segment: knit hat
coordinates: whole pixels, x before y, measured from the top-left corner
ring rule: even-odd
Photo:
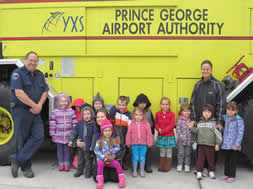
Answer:
[[[211,119],[214,115],[214,109],[213,105],[209,104],[205,104],[207,105],[204,105],[202,111],[203,111],[207,110],[211,112],[212,114]]]
[[[102,136],[103,134],[104,129],[109,128],[111,128],[112,129],[112,133],[113,131],[113,127],[111,122],[107,119],[106,119],[104,120],[103,120],[100,127],[101,132]]]
[[[103,108],[104,106],[104,99],[101,97],[99,91],[96,95],[95,97],[94,95],[92,102],[94,108],[94,105],[95,101],[99,101],[102,102]]]
[[[146,103],[146,105],[145,109],[149,108],[151,105],[151,103],[148,98],[145,94],[141,93],[142,94],[138,95],[133,105],[135,107],[136,107],[141,103]]]
[[[91,119],[95,119],[95,113],[91,105],[87,103],[85,103],[81,106],[81,110],[82,118],[83,120],[83,114],[84,110],[89,110],[91,113]]]

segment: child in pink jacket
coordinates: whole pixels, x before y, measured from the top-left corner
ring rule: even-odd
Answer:
[[[133,119],[130,124],[128,128],[128,130],[126,138],[126,144],[129,148],[131,144],[132,154],[133,175],[135,178],[137,175],[137,168],[139,162],[140,164],[140,176],[144,178],[144,170],[146,157],[147,147],[151,147],[153,143],[152,140],[152,134],[149,122],[148,121],[144,119],[144,110],[140,108],[136,107],[134,111],[133,112]]]

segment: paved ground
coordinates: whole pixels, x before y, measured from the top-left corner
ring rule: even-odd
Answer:
[[[96,188],[93,179],[86,179],[82,176],[79,178],[72,177],[75,171],[73,168],[70,172],[59,172],[57,169],[56,153],[48,152],[40,152],[35,157],[33,161],[33,169],[37,177],[30,179],[24,178],[22,172],[19,172],[19,177],[14,179],[11,175],[9,166],[0,166],[0,189],[85,189]],[[154,173],[150,174],[146,174],[146,178],[135,178],[131,177],[131,171],[129,170],[124,173],[127,175],[126,182],[126,188],[133,189],[138,189],[142,188],[149,189],[159,189],[164,187],[172,189],[198,189],[198,183],[193,173],[178,173],[175,169],[175,158],[174,160],[173,169],[167,173],[163,173],[157,172],[156,167],[158,167],[159,159],[158,161],[159,156],[158,151],[153,151],[154,160],[153,167]],[[239,163],[237,171],[238,177],[236,182],[231,184],[225,182],[218,179],[214,180],[207,178],[201,181],[203,189],[226,189],[251,188],[253,185],[253,167],[243,158]],[[222,157],[217,166],[217,176],[222,176],[223,170]],[[115,189],[119,187],[114,183],[106,183],[103,189]]]

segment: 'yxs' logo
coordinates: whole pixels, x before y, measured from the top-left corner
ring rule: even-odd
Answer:
[[[67,18],[63,16],[62,19],[63,17],[64,24],[65,26],[63,31],[65,32],[68,26],[71,27],[72,27],[71,32],[82,32],[84,29],[83,21],[82,21],[84,17],[82,16],[78,17],[80,16],[74,16],[76,17],[70,16],[67,17]],[[71,23],[73,24],[70,24]],[[72,26],[69,26],[70,25]]]
[[[64,16],[64,12],[50,12],[51,15],[44,24],[43,27],[42,32],[44,32],[44,30],[51,32],[55,26],[56,28],[58,24],[58,23],[62,21],[64,26],[63,25],[62,31],[65,32],[69,30],[69,31],[74,32],[80,32],[84,31],[84,26],[83,22],[84,16]]]

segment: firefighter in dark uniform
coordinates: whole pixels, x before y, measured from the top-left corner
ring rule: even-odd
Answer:
[[[31,168],[32,164],[31,159],[34,154],[37,150],[43,141],[44,137],[44,132],[43,123],[41,119],[40,114],[43,105],[48,95],[48,86],[45,81],[43,73],[36,69],[38,65],[39,58],[37,54],[31,51],[25,57],[25,65],[22,67],[14,70],[11,76],[11,112],[14,122],[15,153],[10,156],[11,166],[11,173],[14,178],[18,176],[18,171],[20,167],[23,172],[25,177],[30,178],[34,177],[34,174]]]

